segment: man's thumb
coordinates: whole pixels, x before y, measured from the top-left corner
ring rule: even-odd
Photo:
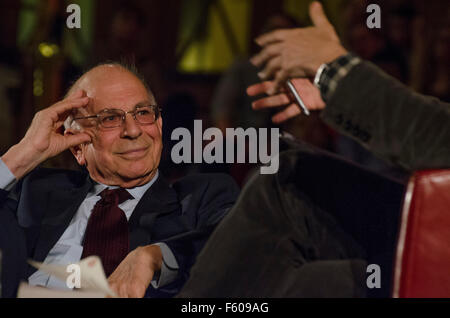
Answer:
[[[320,2],[316,1],[312,2],[309,8],[309,11],[311,19],[313,23],[316,27],[327,27],[331,26],[331,25],[327,18],[325,14],[322,6]]]
[[[84,133],[79,133],[75,134],[70,134],[65,136],[67,145],[69,147],[73,147],[81,144],[86,143],[91,141],[91,137],[88,134]]]

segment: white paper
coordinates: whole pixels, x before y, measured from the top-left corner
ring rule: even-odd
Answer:
[[[82,260],[78,263],[80,270],[80,289],[84,291],[100,292],[107,296],[114,297],[118,296],[110,288],[99,257],[97,256],[91,256]],[[67,271],[68,267],[67,265],[46,264],[29,260],[28,262],[33,266],[42,271],[54,276],[62,281],[66,282],[68,277],[73,274],[71,271]]]

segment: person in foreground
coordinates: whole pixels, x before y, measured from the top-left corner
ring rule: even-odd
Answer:
[[[26,257],[44,263],[71,264],[91,255],[100,256],[111,288],[121,297],[169,297],[177,293],[189,275],[189,270],[210,233],[234,203],[239,191],[233,180],[225,175],[192,175],[169,185],[158,171],[163,144],[161,136],[162,118],[153,94],[130,68],[112,63],[94,67],[75,82],[65,99],[37,113],[23,139],[4,154],[0,161],[0,245],[3,251],[3,265],[2,269],[3,297],[15,297],[19,280],[28,280],[29,284],[66,289],[65,283],[32,268],[25,263]],[[69,148],[84,171],[74,171],[37,168],[40,163],[60,153]],[[65,125],[65,133],[60,132]]]
[[[278,174],[254,176],[243,190],[237,203],[216,229],[192,268],[190,277],[178,297],[342,297],[389,296],[392,263],[404,185],[393,180],[386,179],[324,152],[301,144],[281,154]],[[284,88],[284,84],[290,77],[309,110],[322,110],[321,116],[330,126],[354,138],[381,158],[410,172],[421,169],[450,168],[450,105],[433,98],[415,93],[368,62],[363,61],[345,50],[318,2],[312,2],[309,13],[315,26],[307,28],[276,31],[255,39],[263,50],[250,61],[263,69],[259,74],[262,80],[274,79],[251,86],[247,89],[248,95],[269,94],[253,103],[253,109],[276,107],[282,108],[272,119],[277,124],[300,114],[301,110]],[[383,294],[368,290],[366,270],[369,263],[380,264]]]

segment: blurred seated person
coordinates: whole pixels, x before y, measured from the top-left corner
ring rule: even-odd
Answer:
[[[17,289],[18,279],[27,280],[29,284],[55,288],[67,288],[64,282],[23,264],[23,259],[28,258],[50,264],[69,265],[91,255],[99,255],[110,285],[119,297],[169,297],[177,293],[188,277],[190,268],[209,235],[235,201],[239,191],[234,182],[226,175],[192,175],[170,185],[158,170],[162,148],[162,118],[153,93],[132,67],[116,64],[104,64],[91,69],[75,82],[65,99],[37,113],[23,139],[7,151],[0,159],[0,200],[1,228],[12,235],[1,237],[0,247],[6,246],[2,268],[3,296],[14,297]],[[69,148],[83,171],[75,171],[38,168],[39,164]],[[67,129],[61,133],[62,125]]]
[[[256,175],[248,182],[236,204],[211,236],[192,269],[190,278],[177,297],[367,297],[367,266],[373,258],[380,260],[381,287],[390,294],[389,280],[384,280],[392,274],[392,260],[400,207],[403,199],[404,185],[354,166],[345,161],[307,146],[299,146],[279,154],[279,171],[271,175]],[[301,114],[301,109],[283,89],[285,81],[291,77],[309,111],[322,111],[321,116],[332,127],[356,140],[381,158],[410,172],[417,170],[450,168],[450,105],[433,97],[417,94],[373,65],[351,54],[344,48],[318,2],[312,2],[309,13],[315,26],[308,28],[276,31],[255,39],[264,49],[251,60],[257,66],[265,65],[263,80],[273,80],[250,86],[247,91],[252,96],[265,93],[270,95],[252,103],[254,109],[272,108],[280,110],[273,117],[274,121],[281,122]]]

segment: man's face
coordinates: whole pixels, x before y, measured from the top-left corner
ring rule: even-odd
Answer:
[[[91,135],[92,143],[82,146],[74,153],[79,165],[86,165],[92,179],[99,182],[110,185],[118,185],[124,187],[132,187],[144,184],[151,180],[156,172],[160,159],[162,148],[162,121],[161,116],[154,124],[140,124],[134,119],[132,114],[127,114],[123,126],[115,128],[104,128],[96,124],[89,127],[84,127],[86,132]],[[154,98],[148,95],[147,90],[135,76],[121,68],[110,66],[102,66],[88,73],[81,81],[79,87],[85,91],[90,100],[86,110],[89,116],[96,114],[105,109],[120,109],[126,112],[134,110],[137,104],[155,104]]]

